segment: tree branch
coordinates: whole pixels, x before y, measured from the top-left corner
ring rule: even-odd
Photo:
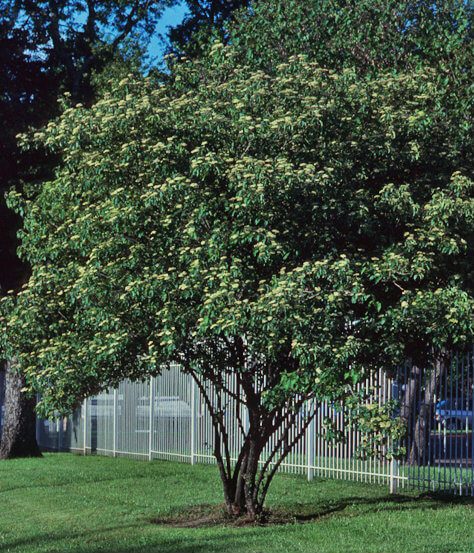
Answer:
[[[273,466],[269,474],[267,475],[265,483],[260,496],[259,504],[263,505],[266,496],[270,485],[273,478],[281,464],[291,451],[296,444],[302,437],[305,433],[309,425],[314,418],[315,414],[315,411],[313,411],[304,424],[301,429],[301,430],[294,438],[291,442],[287,443],[280,457]],[[259,486],[261,482],[259,477]],[[257,489],[257,495],[258,493],[258,487]]]

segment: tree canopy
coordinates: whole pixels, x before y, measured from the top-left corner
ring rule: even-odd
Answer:
[[[342,399],[351,396],[354,385],[381,366],[391,370],[409,356],[422,364],[436,360],[444,351],[463,347],[473,339],[473,280],[474,194],[472,117],[474,106],[472,64],[452,72],[436,60],[419,60],[396,71],[381,64],[374,73],[350,64],[327,68],[306,53],[290,56],[266,69],[244,60],[247,49],[232,39],[227,47],[219,41],[200,59],[177,64],[170,82],[163,86],[131,76],[111,84],[109,93],[89,109],[82,106],[70,107],[59,120],[25,142],[25,147],[42,144],[63,157],[54,178],[21,195],[13,192],[8,200],[24,218],[21,253],[33,268],[29,283],[18,293],[3,300],[4,350],[16,353],[29,387],[41,393],[44,413],[73,409],[79,399],[126,377],[143,378],[177,362],[199,382],[210,382],[221,394],[232,394],[224,377],[233,374],[241,383],[250,422],[236,466],[232,468],[226,445],[225,423],[220,408],[212,412],[216,435],[215,453],[221,470],[229,511],[260,512],[271,477],[290,447],[288,430],[302,402],[312,398]],[[272,434],[281,431],[283,437],[274,454],[275,465],[265,464],[257,477],[259,455]]]
[[[327,68],[357,67],[359,72],[375,72],[386,69],[401,70],[408,67],[415,68],[421,64],[446,64],[453,72],[465,67],[468,71],[472,66],[473,9],[471,2],[463,0],[418,1],[414,0],[307,0],[258,0],[252,3],[251,9],[235,12],[235,17],[230,23],[230,34],[237,59],[266,70],[294,55],[304,54]]]
[[[188,12],[181,23],[169,29],[168,36],[171,50],[180,55],[184,54],[191,57],[201,56],[203,50],[208,46],[213,37],[219,37],[225,40],[229,35],[228,30],[236,11],[242,8],[248,8],[251,3],[250,0],[186,0],[186,5]]]
[[[3,19],[28,33],[36,55],[41,54],[59,75],[64,91],[69,91],[76,101],[93,100],[93,91],[90,80],[93,71],[99,71],[108,63],[117,57],[118,52],[127,44],[142,45],[146,44],[154,30],[164,8],[173,4],[175,0],[155,0],[144,2],[137,0],[116,1],[76,0],[43,0],[39,1],[19,0],[5,0],[3,8],[4,12]]]

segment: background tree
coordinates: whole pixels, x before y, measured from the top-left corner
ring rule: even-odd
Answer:
[[[3,196],[9,183],[18,178],[23,165],[29,162],[26,158],[21,162],[15,136],[17,132],[24,131],[29,123],[36,119],[40,121],[46,108],[45,101],[48,97],[47,88],[49,83],[42,70],[42,63],[38,61],[31,61],[25,52],[31,47],[24,33],[10,29],[4,21],[0,28],[0,116],[3,126],[2,139],[0,143],[1,191],[2,198],[0,222],[0,248],[2,259],[0,266],[0,277],[1,289],[7,290],[16,286],[24,272],[14,251],[16,224],[15,226],[16,214],[5,209]]]
[[[250,7],[250,0],[187,0],[186,5],[188,12],[181,23],[169,29],[168,38],[170,42],[171,50],[180,55],[184,54],[188,56],[195,57],[202,54],[203,48],[210,45],[211,39],[217,37],[224,41],[228,36],[228,29],[229,23],[238,9]]]
[[[304,2],[297,0],[259,0],[252,2],[252,9],[237,11],[230,23],[230,31],[235,48],[234,53],[239,60],[268,71],[293,55],[303,54],[327,68],[356,67],[359,72],[376,72],[382,69],[403,70],[408,67],[415,68],[421,63],[440,63],[453,72],[457,69],[456,63],[472,61],[473,15],[472,4],[463,0],[441,0],[433,2],[412,0],[308,0]]]
[[[4,204],[4,192],[11,186],[21,189],[25,185],[34,187],[34,182],[46,178],[55,163],[42,149],[22,153],[17,146],[16,135],[30,127],[40,127],[60,112],[57,100],[61,93],[70,92],[72,102],[90,103],[96,95],[101,73],[122,72],[133,66],[135,57],[129,58],[128,45],[135,44],[135,51],[140,51],[153,31],[163,8],[173,3],[166,0],[150,2],[131,1],[127,2],[67,1],[61,0],[34,2],[26,0],[4,0],[0,20],[0,117],[4,126],[0,149],[0,291],[17,289],[28,279],[28,264],[20,262],[16,254],[18,219]],[[24,382],[14,369],[15,363],[11,360],[7,365],[5,400],[5,414],[0,452],[0,458],[39,454],[35,436],[34,400],[23,395]]]
[[[14,11],[5,11],[0,22],[0,117],[3,127],[0,145],[0,293],[19,288],[28,277],[28,265],[21,262],[16,253],[17,242],[16,235],[20,222],[20,217],[7,208],[4,197],[8,188],[21,180],[45,177],[44,170],[47,164],[47,157],[44,150],[21,152],[17,144],[16,134],[24,131],[30,125],[41,126],[54,113],[56,78],[47,69],[44,59],[31,55],[36,46],[28,32],[17,27]],[[3,425],[6,429],[3,433],[0,448],[0,458],[11,456],[39,455],[35,437],[34,401],[20,393],[25,383],[7,364],[8,370],[6,371],[5,418]]]
[[[125,43],[132,41],[136,44],[146,44],[154,30],[164,8],[174,4],[175,0],[154,0],[150,1],[134,0],[119,1],[65,0],[48,0],[40,1],[18,0],[6,0],[7,8],[11,6],[10,13],[15,13],[17,24],[26,29],[35,37],[36,48],[45,50],[51,68],[60,74],[63,90],[70,92],[74,101],[86,102],[94,97],[94,91],[89,80],[93,70],[99,71],[118,54]]]

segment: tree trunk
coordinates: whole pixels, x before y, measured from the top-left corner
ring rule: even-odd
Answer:
[[[9,459],[19,457],[40,457],[41,453],[36,440],[36,421],[35,408],[36,402],[35,398],[28,397],[21,391],[25,384],[23,377],[16,372],[12,363],[8,362],[5,365],[5,395],[3,427],[0,445],[0,459]]]
[[[224,488],[224,497],[229,515],[236,517],[244,516],[251,520],[258,520],[265,516],[264,507],[266,496],[270,485],[279,467],[294,447],[304,435],[315,414],[314,410],[309,414],[296,435],[290,435],[299,409],[300,405],[295,412],[280,416],[277,412],[261,419],[258,414],[250,412],[250,428],[242,446],[237,462],[232,473],[226,470],[226,463],[221,455],[216,455]],[[272,435],[276,430],[280,430],[280,434],[264,459],[260,458]],[[271,420],[279,419],[276,425],[272,427]]]
[[[311,397],[301,397],[290,402],[286,400],[279,406],[268,409],[262,404],[262,383],[251,370],[238,372],[237,391],[226,385],[220,372],[216,375],[212,366],[203,368],[207,371],[207,381],[204,385],[200,375],[189,365],[185,368],[192,375],[210,414],[214,431],[214,454],[218,467],[223,487],[225,504],[228,514],[233,517],[245,517],[251,520],[260,520],[264,515],[264,504],[269,487],[280,465],[304,435],[316,412],[313,408],[304,415],[300,412],[304,404]],[[237,452],[232,450],[226,425],[232,413],[239,424],[241,445],[236,460],[234,456]],[[292,432],[297,418],[303,417],[303,422],[299,427],[297,432]],[[262,454],[273,436],[271,447],[262,460]],[[267,373],[272,373],[268,368]],[[248,425],[243,423],[248,420]]]
[[[246,516],[250,519],[256,519],[262,514],[263,508],[263,501],[258,495],[259,488],[257,484],[259,469],[259,460],[263,445],[266,441],[264,436],[260,436],[249,440],[245,446],[246,450],[240,467],[236,469],[230,479],[224,470],[220,471],[224,489],[224,494],[227,510],[230,515],[235,517]]]
[[[412,419],[416,405],[416,399],[421,379],[421,370],[417,365],[412,365],[408,377],[407,381],[405,384],[405,391],[402,404],[401,405],[401,411],[400,415],[408,429],[412,424]]]
[[[442,356],[435,360],[434,366],[426,380],[425,387],[421,403],[418,410],[418,415],[414,424],[410,450],[408,460],[409,464],[413,466],[426,464],[428,460],[427,454],[429,447],[431,428],[431,423],[434,413],[434,406],[436,390],[439,388],[439,384],[447,369],[448,363],[447,359]]]

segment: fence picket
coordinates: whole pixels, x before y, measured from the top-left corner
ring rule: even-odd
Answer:
[[[388,484],[392,493],[407,485],[421,489],[447,491],[453,493],[474,495],[474,450],[473,427],[474,377],[474,350],[469,355],[453,360],[452,370],[437,382],[428,376],[422,381],[420,371],[402,369],[397,380],[391,379],[381,370],[366,383],[377,390],[377,400],[380,405],[393,398],[403,403],[409,386],[416,386],[412,392],[415,401],[408,415],[409,434],[403,441],[408,454],[405,459],[359,459],[354,455],[362,437],[359,431],[346,424],[341,413],[327,402],[313,403],[304,409],[315,409],[316,415],[302,438],[281,466],[281,471],[305,474],[310,481],[315,475]],[[64,425],[63,421],[38,421],[37,430],[39,443],[44,448],[129,456],[136,458],[158,458],[191,462],[212,462],[212,423],[194,379],[176,366],[145,383],[122,382],[112,395],[110,391],[83,402],[81,408]],[[238,383],[228,380],[235,397],[226,401],[226,419],[229,426],[229,441],[234,459],[248,426],[248,411],[234,399],[240,394]],[[324,417],[332,418],[336,429],[345,436],[342,443],[324,439]],[[433,402],[429,420],[417,425],[417,417],[424,400],[432,392]],[[427,444],[409,464],[414,437],[422,444],[422,433]],[[268,455],[279,436],[277,431],[263,454]],[[298,417],[291,435],[295,435],[303,423],[302,417]],[[237,412],[244,428],[237,424]],[[463,422],[453,430],[457,420]]]

